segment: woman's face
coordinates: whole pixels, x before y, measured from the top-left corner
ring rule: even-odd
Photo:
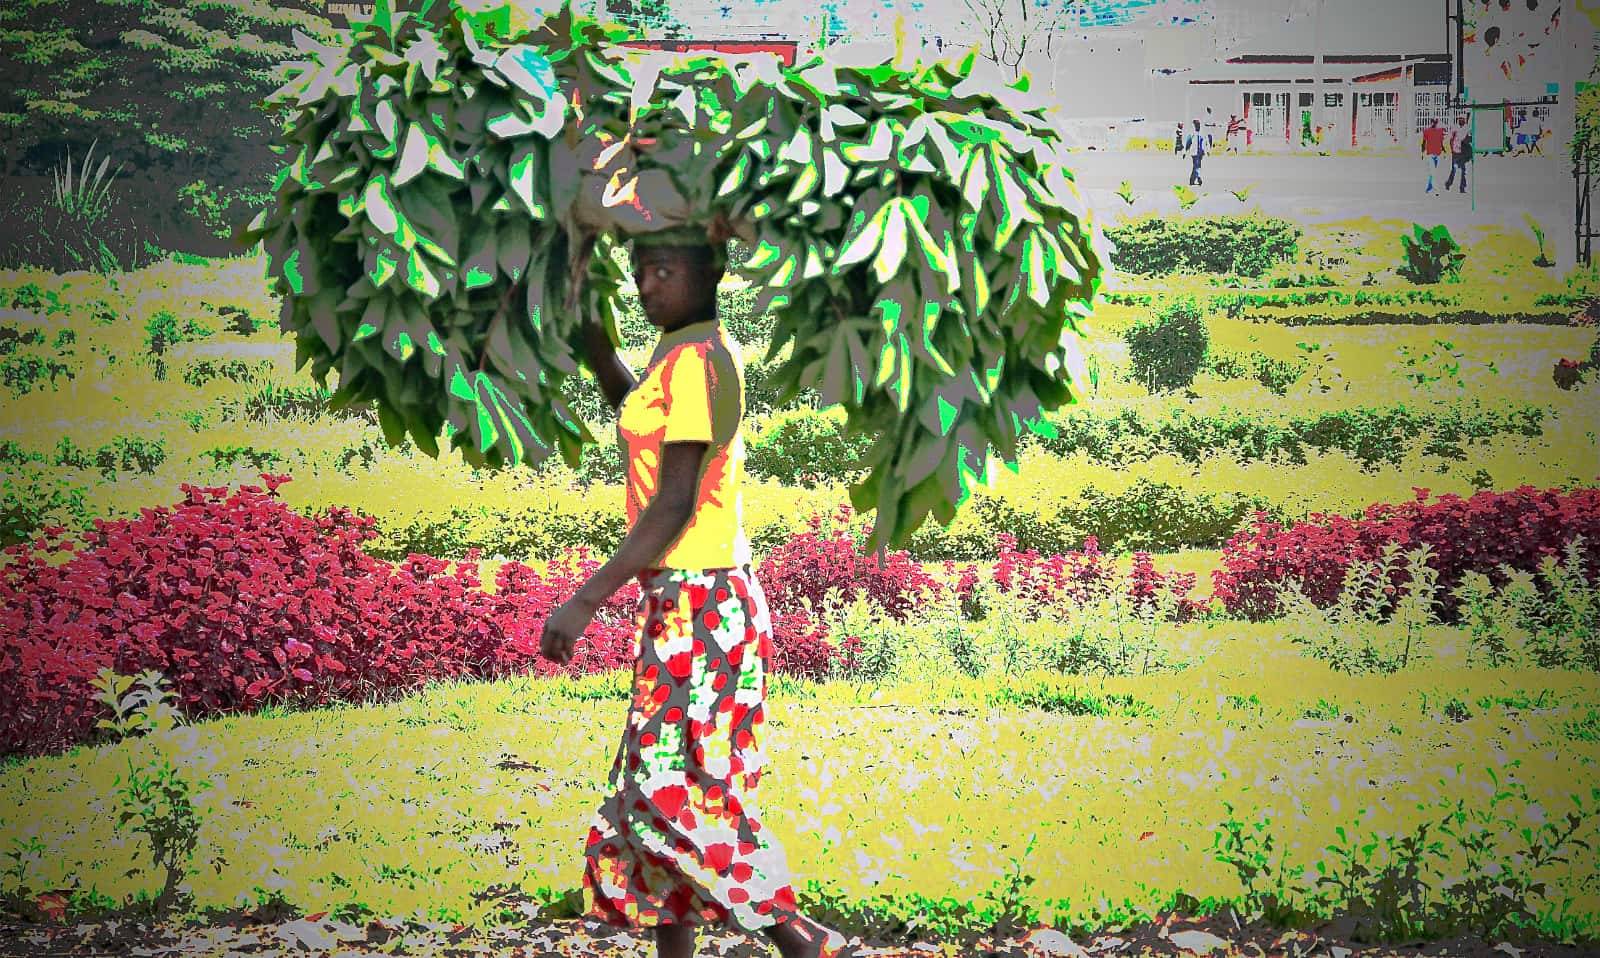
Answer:
[[[638,247],[634,252],[635,278],[641,304],[648,321],[659,329],[672,330],[685,324],[713,317],[716,285],[696,250],[674,247]]]

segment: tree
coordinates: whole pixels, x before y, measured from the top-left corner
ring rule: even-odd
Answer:
[[[1029,52],[1051,55],[1054,38],[1077,13],[1082,0],[964,0],[982,42],[982,55],[1002,68],[1014,82],[1020,75]]]

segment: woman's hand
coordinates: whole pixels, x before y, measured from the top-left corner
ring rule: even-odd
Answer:
[[[597,605],[576,597],[556,609],[545,621],[540,639],[540,654],[548,660],[560,665],[566,665],[572,659],[576,641],[583,634],[596,612]]]

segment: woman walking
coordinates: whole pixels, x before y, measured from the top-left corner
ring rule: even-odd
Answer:
[[[758,745],[771,649],[771,620],[741,521],[743,376],[737,345],[720,326],[715,291],[727,265],[724,245],[707,245],[705,232],[685,229],[635,239],[632,258],[644,316],[662,333],[643,377],[636,381],[592,316],[583,327],[588,359],[607,401],[618,410],[619,446],[627,463],[626,506],[630,529],[614,556],[545,622],[540,645],[545,658],[564,664],[599,606],[631,577],[641,584],[632,704],[609,780],[610,793],[597,812],[586,843],[583,895],[588,916],[614,926],[653,930],[661,958],[686,958],[695,952],[695,926],[714,922],[766,933],[784,958],[838,958],[855,953],[859,944],[803,916],[797,910],[783,849],[761,820],[754,794],[766,760]]]

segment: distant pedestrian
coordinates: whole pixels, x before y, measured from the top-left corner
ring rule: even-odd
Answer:
[[[1463,194],[1467,192],[1467,181],[1468,167],[1473,157],[1473,147],[1470,129],[1468,128],[1466,114],[1457,116],[1457,124],[1450,132],[1448,143],[1451,156],[1452,167],[1443,189],[1449,190],[1455,182],[1456,174],[1460,173],[1460,182],[1459,191]]]
[[[1176,126],[1173,151],[1174,155],[1181,155],[1184,151],[1185,138],[1183,125],[1180,121]]]
[[[1225,131],[1224,152],[1235,152],[1237,148],[1233,140],[1244,132],[1244,122],[1237,114],[1231,114],[1230,119]]]
[[[1193,122],[1193,129],[1184,144],[1186,155],[1190,157],[1192,164],[1188,185],[1193,186],[1203,185],[1200,175],[1202,161],[1207,152],[1205,136],[1201,127],[1201,122],[1197,117]]]
[[[1213,152],[1215,148],[1215,136],[1219,125],[1215,118],[1212,108],[1208,106],[1206,109],[1206,114],[1204,124],[1204,128],[1206,135],[1206,144],[1207,152]]]
[[[1434,178],[1445,151],[1446,139],[1446,131],[1436,117],[1431,119],[1428,127],[1423,130],[1420,141],[1420,148],[1428,178],[1425,193],[1434,194]]]
[[[1547,132],[1544,126],[1544,117],[1536,115],[1534,122],[1535,126],[1535,132],[1529,137],[1530,152],[1537,155],[1543,156],[1542,145],[1542,141]]]

